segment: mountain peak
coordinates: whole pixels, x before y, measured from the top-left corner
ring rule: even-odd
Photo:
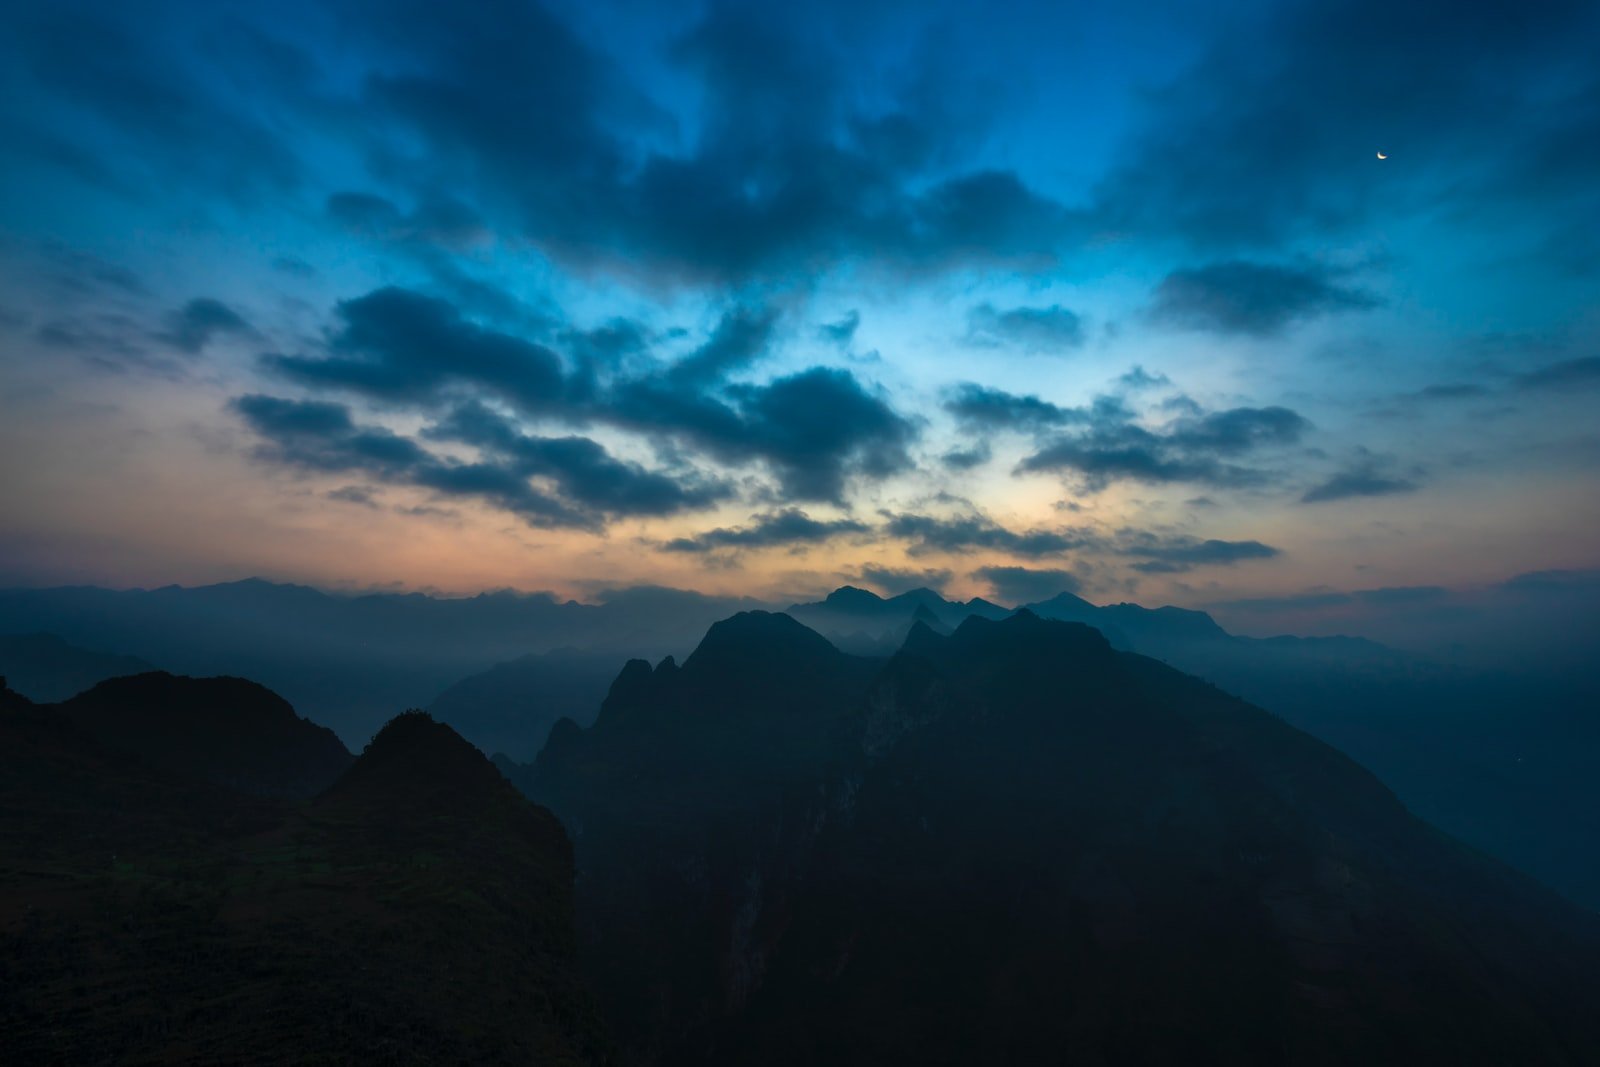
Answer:
[[[706,664],[735,660],[747,660],[768,666],[780,659],[810,660],[838,655],[837,649],[823,637],[787,614],[754,610],[739,613],[712,625],[699,645],[684,664],[684,669],[703,668]]]
[[[829,594],[822,603],[828,607],[841,610],[858,610],[864,608],[871,608],[883,603],[883,599],[871,591],[847,585],[838,588]]]
[[[351,757],[332,731],[300,717],[285,699],[258,683],[235,677],[193,678],[157,671],[105,680],[55,707],[58,712],[101,743],[136,756],[148,764],[254,794],[285,797],[310,796],[321,790],[350,764]]]
[[[389,810],[445,814],[470,809],[478,802],[511,794],[511,787],[485,756],[449,726],[434,719],[428,712],[412,709],[394,717],[376,734],[349,770],[317,800],[319,804],[368,804]]]

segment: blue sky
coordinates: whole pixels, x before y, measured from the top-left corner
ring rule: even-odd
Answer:
[[[1389,587],[1489,588],[1523,572],[1596,568],[1600,304],[1600,10],[1587,3],[1015,4],[677,5],[496,3],[8,5],[0,102],[0,475],[11,503],[0,523],[7,582],[187,583],[257,574],[347,587],[593,589],[639,581],[773,597],[854,581],[888,591],[925,581],[961,595],[1072,587],[1095,599],[1238,605]]]

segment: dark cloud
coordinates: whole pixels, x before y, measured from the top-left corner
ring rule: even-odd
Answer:
[[[233,400],[232,407],[265,442],[258,454],[271,461],[322,472],[354,472],[391,483],[421,487],[446,496],[472,497],[519,515],[534,525],[602,530],[605,516],[667,513],[700,506],[725,492],[720,486],[685,484],[613,459],[599,445],[584,438],[532,439],[484,419],[465,418],[436,434],[456,441],[468,437],[488,458],[467,462],[438,457],[412,440],[382,428],[360,426],[353,421],[348,406],[250,394]]]
[[[1037,529],[1021,532],[1010,530],[982,516],[974,515],[947,517],[910,513],[889,515],[882,531],[888,536],[910,542],[909,553],[914,556],[931,552],[965,553],[977,550],[997,551],[1030,558],[1057,556],[1089,543],[1085,536],[1075,531]]]
[[[1136,365],[1115,380],[1120,387],[1130,391],[1138,391],[1170,386],[1172,381],[1164,374],[1150,374],[1141,365]]]
[[[980,344],[1009,344],[1029,352],[1059,352],[1080,347],[1084,341],[1083,321],[1079,315],[1057,304],[1042,308],[1020,307],[997,309],[993,304],[985,302],[974,307],[968,313],[968,342]]]
[[[906,447],[917,434],[914,426],[849,373],[836,368],[816,367],[762,385],[728,385],[723,397],[686,389],[671,380],[637,380],[621,384],[597,415],[643,431],[663,434],[702,449],[730,465],[763,460],[777,476],[786,495],[796,499],[841,501],[847,483],[852,477],[884,478],[912,465]]]
[[[1292,410],[1279,406],[1260,408],[1241,407],[1202,415],[1182,418],[1173,424],[1166,436],[1169,446],[1188,452],[1235,455],[1266,446],[1295,444],[1311,425],[1307,420]]]
[[[269,355],[262,358],[268,369],[307,385],[340,388],[388,400],[434,405],[455,387],[470,386],[490,392],[528,412],[547,411],[559,406],[566,397],[561,360],[550,348],[470,323],[447,301],[391,286],[336,305],[340,326],[328,339],[328,355],[320,357]]]
[[[525,477],[549,479],[560,491],[563,498],[581,507],[612,516],[639,515],[664,515],[704,507],[732,495],[732,488],[724,482],[708,479],[693,471],[657,472],[614,458],[597,442],[582,436],[538,437],[523,434],[508,420],[478,403],[458,407],[449,417],[425,431],[430,438],[470,444]]]
[[[818,329],[821,338],[846,349],[853,340],[861,321],[858,310],[851,310],[842,318],[833,322],[824,324]]]
[[[1336,283],[1337,274],[1321,267],[1274,265],[1235,260],[1171,272],[1157,287],[1151,314],[1160,322],[1221,333],[1266,336],[1277,334],[1294,323],[1320,315],[1378,306],[1375,296]]]
[[[326,494],[329,499],[351,503],[373,508],[378,506],[377,500],[372,489],[368,487],[356,485],[348,485],[330,491]]]
[[[1142,561],[1131,564],[1132,569],[1148,574],[1171,573],[1184,573],[1200,566],[1231,566],[1243,561],[1268,559],[1280,556],[1281,550],[1254,540],[1232,541],[1183,537],[1165,540],[1145,535],[1132,538],[1122,550],[1126,555],[1140,557]]]
[[[981,441],[971,447],[954,449],[946,452],[940,458],[940,462],[950,470],[965,471],[975,469],[989,462],[992,457],[991,448],[987,441]]]
[[[12,68],[17,76],[0,107],[9,142],[33,159],[131,199],[170,194],[174,188],[201,189],[247,205],[264,193],[281,193],[294,188],[302,178],[301,161],[264,116],[265,109],[239,106],[239,96],[252,100],[277,97],[289,82],[284,69],[266,69],[257,34],[214,34],[202,49],[188,21],[152,32],[153,12],[116,5],[68,2],[15,9],[6,29],[21,58]],[[205,79],[207,66],[225,63],[231,77],[224,92]],[[303,85],[307,72],[298,68],[292,75]]]
[[[1315,0],[1263,7],[1246,32],[1222,32],[1198,62],[1148,98],[1145,126],[1100,184],[1097,213],[1108,230],[1211,250],[1275,249],[1299,238],[1314,241],[1354,230],[1386,212],[1409,218],[1423,211],[1483,212],[1504,203],[1593,202],[1594,124],[1592,43],[1600,29],[1600,11],[1583,0],[1457,4],[1446,0]],[[1563,91],[1547,90],[1559,78]]]
[[[1419,482],[1393,472],[1393,460],[1389,457],[1365,453],[1323,482],[1307,490],[1301,497],[1302,503],[1320,503],[1360,497],[1386,496],[1414,492],[1420,488]]]
[[[988,583],[999,601],[1015,605],[1037,602],[1048,599],[1062,592],[1077,593],[1082,587],[1082,581],[1070,571],[1058,569],[1033,569],[1016,566],[988,566],[973,571],[971,577]]]
[[[1132,423],[1131,414],[1119,419],[1109,413],[1092,421],[1085,429],[1056,437],[1019,464],[1020,472],[1063,471],[1078,475],[1089,488],[1100,488],[1118,479],[1162,483],[1186,482],[1224,486],[1256,484],[1268,478],[1262,470],[1222,461],[1266,448],[1296,444],[1310,424],[1293,410],[1277,406],[1262,408],[1236,408],[1207,414],[1182,416],[1159,432]]]
[[[765,463],[791,499],[840,501],[851,478],[884,478],[912,465],[906,448],[917,435],[917,428],[848,371],[818,366],[763,383],[729,382],[726,377],[766,353],[778,314],[769,308],[740,308],[727,312],[707,340],[688,355],[664,367],[648,350],[650,341],[638,323],[620,319],[593,330],[564,332],[573,372],[568,376],[561,356],[549,347],[469,321],[447,300],[389,287],[337,305],[338,328],[331,332],[321,357],[265,355],[264,366],[308,386],[345,390],[428,410],[449,402],[484,397],[502,401],[523,415],[552,417],[576,424],[606,424],[705,454],[729,466]],[[694,504],[703,501],[711,483],[681,470],[673,477],[689,479]],[[585,446],[572,445],[561,463],[579,466]],[[598,468],[573,486],[600,486]],[[617,485],[638,486],[648,479],[618,476]],[[673,494],[660,493],[664,508]]]
[[[368,77],[364,104],[385,120],[371,129],[401,128],[410,136],[374,146],[394,157],[388,176],[404,185],[415,142],[430,166],[415,169],[432,182],[444,170],[485,199],[512,205],[512,223],[556,257],[579,266],[599,262],[661,280],[732,281],[757,277],[789,279],[849,260],[914,269],[1054,262],[1074,227],[1071,214],[1008,171],[953,167],[947,153],[934,152],[949,120],[946,103],[964,88],[948,68],[938,80],[913,71],[923,85],[944,85],[939,92],[879,92],[876,98],[899,101],[899,109],[863,111],[853,71],[830,36],[797,16],[713,4],[668,55],[702,94],[704,109],[693,144],[685,151],[673,122],[631,85],[623,69],[591,48],[559,18],[534,5],[495,2],[450,11],[419,3],[366,29],[409,60],[398,72]]]
[[[973,383],[963,383],[946,392],[943,407],[959,420],[974,427],[989,430],[1003,429],[1030,432],[1045,428],[1090,421],[1091,414],[1081,409],[1065,408],[1031,395],[1019,395]],[[1120,402],[1106,398],[1107,407],[1119,406]]]
[[[1519,375],[1513,381],[1514,386],[1521,390],[1567,389],[1600,385],[1600,357],[1584,357],[1556,363]]]
[[[765,352],[771,340],[777,316],[775,308],[737,309],[724,314],[710,337],[692,353],[672,365],[667,372],[668,379],[674,386],[694,386],[711,384],[723,380],[730,372],[743,368]]]
[[[1417,399],[1428,401],[1451,401],[1480,398],[1489,395],[1490,391],[1486,386],[1472,383],[1439,383],[1422,388],[1412,395]]]
[[[162,341],[186,353],[197,354],[217,335],[251,335],[253,331],[249,324],[236,312],[225,304],[212,298],[195,298],[167,316],[165,331],[158,335]]]
[[[712,529],[689,537],[671,540],[661,547],[672,552],[701,553],[725,549],[758,549],[774,547],[792,548],[820,543],[839,536],[867,533],[869,526],[851,519],[823,520],[812,519],[801,510],[791,508],[753,517],[750,526]]]
[[[377,240],[399,242],[417,242],[460,251],[486,239],[488,232],[485,221],[474,209],[454,197],[432,194],[426,196],[412,212],[404,212],[390,200],[374,194],[357,192],[333,193],[326,202],[329,218],[346,231]]]
[[[314,277],[317,272],[313,266],[301,258],[293,256],[280,256],[274,258],[271,263],[272,268],[288,276],[304,279]]]

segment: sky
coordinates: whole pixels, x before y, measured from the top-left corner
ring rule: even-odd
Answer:
[[[781,599],[852,583],[890,594],[918,585],[1018,602],[1068,588],[1093,600],[1214,606],[1239,622],[1348,620],[1351,607],[1595,579],[1600,549],[1600,7],[1591,2],[979,3],[647,4],[635,0],[439,3],[3,3],[0,86],[0,583],[150,586],[262,576],[341,589],[550,590],[574,596],[641,583]]]

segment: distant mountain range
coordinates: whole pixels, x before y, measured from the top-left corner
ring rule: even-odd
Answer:
[[[633,1062],[719,1064],[1083,1062],[1436,1063],[1581,1062],[1600,1054],[1600,1020],[1588,1010],[1600,988],[1600,920],[1420,822],[1361,767],[1269,714],[1149,658],[1116,650],[1099,631],[1022,612],[997,622],[969,616],[948,637],[919,622],[888,662],[846,654],[788,616],[754,612],[717,623],[685,663],[629,663],[592,726],[559,725],[533,766],[500,765],[567,824],[576,839],[583,958],[605,1009]]]
[[[273,763],[284,780],[303,783],[326,774],[336,742],[328,731],[295,718],[275,694],[232,679],[198,680],[155,674],[108,683],[62,706],[40,706],[0,687],[0,1043],[10,1063],[211,1062],[416,1062],[592,1064],[611,1062],[609,1039],[575,970],[571,847],[554,817],[520,797],[473,747],[420,712],[396,718],[355,761],[341,748],[332,787],[307,802],[291,803],[217,785]]]
[[[462,680],[442,691],[426,709],[489,754],[503,753],[522,761],[531,760],[542,748],[552,726],[564,717],[585,726],[592,722],[612,682],[628,657],[618,653],[564,648],[510,660]]]
[[[256,678],[357,748],[399,707],[426,707],[485,751],[531,760],[559,717],[590,723],[614,675],[630,657],[684,656],[713,622],[753,604],[660,589],[618,591],[598,606],[506,593],[454,600],[412,595],[341,596],[254,580],[218,586],[125,593],[83,588],[0,591],[0,629],[36,636],[0,641],[0,656],[22,691],[43,699],[63,699],[75,678],[90,682],[151,663],[189,674]],[[1376,773],[1417,813],[1591,905],[1600,908],[1600,779],[1588,764],[1600,741],[1600,666],[1558,677],[1443,663],[1354,637],[1248,639],[1230,634],[1203,612],[1125,604],[1099,606],[1064,592],[1027,606],[1038,616],[1093,625],[1118,649],[1149,655],[1236,693],[1333,745]],[[951,631],[969,617],[1003,619],[1012,609],[983,600],[951,601],[926,588],[887,598],[846,586],[817,602],[792,605],[787,611],[847,652],[886,659],[898,650],[915,624]],[[62,668],[64,643],[115,654],[70,651]],[[36,650],[5,660],[5,648]]]
[[[0,634],[0,674],[16,692],[38,702],[54,702],[67,699],[106,679],[148,672],[156,668],[138,657],[105,653],[75,646],[52,634],[31,633],[10,635]]]
[[[117,591],[88,587],[0,590],[0,633],[47,633],[84,648],[109,649],[182,674],[244,676],[265,684],[354,745],[363,744],[397,707],[425,706],[452,683],[505,661],[563,646],[619,652],[618,665],[630,655],[685,654],[711,623],[752,603],[673,590],[642,588],[619,591],[599,606],[559,601],[545,594],[489,593],[459,600],[414,594],[335,595],[304,587],[252,579],[220,585]],[[41,693],[41,699],[62,698],[60,687]]]

